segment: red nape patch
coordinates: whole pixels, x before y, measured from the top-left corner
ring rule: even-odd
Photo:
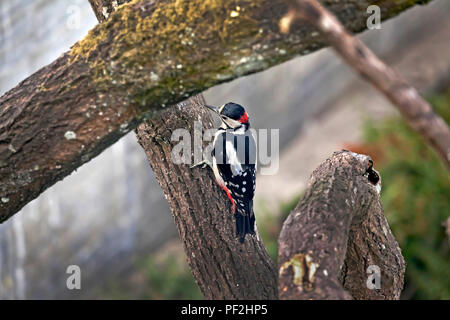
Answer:
[[[248,116],[246,112],[245,112],[243,116],[240,117],[239,121],[242,123],[247,123],[248,121]]]

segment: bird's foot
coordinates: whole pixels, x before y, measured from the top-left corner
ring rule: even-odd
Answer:
[[[208,166],[209,166],[209,163],[205,160],[204,160],[200,162],[196,164],[195,164],[190,167],[191,169],[196,167],[201,166],[202,170],[203,169]]]

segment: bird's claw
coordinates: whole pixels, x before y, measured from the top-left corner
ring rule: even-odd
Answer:
[[[203,169],[208,166],[208,163],[204,160],[200,162],[196,164],[195,164],[190,167],[191,169],[196,167],[201,166],[202,170]]]

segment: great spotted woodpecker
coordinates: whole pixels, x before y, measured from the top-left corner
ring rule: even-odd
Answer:
[[[248,115],[245,110],[241,105],[230,102],[218,108],[212,106],[206,105],[206,107],[217,113],[221,120],[221,125],[218,129],[214,137],[214,148],[212,152],[212,163],[205,163],[210,165],[214,173],[217,182],[226,193],[232,204],[232,212],[235,216],[236,230],[238,236],[241,243],[244,242],[246,234],[255,234],[255,216],[253,210],[253,200],[256,184],[256,145],[254,137],[250,130],[250,125]]]

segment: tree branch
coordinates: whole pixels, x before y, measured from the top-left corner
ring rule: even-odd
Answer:
[[[416,89],[404,81],[397,73],[384,63],[367,47],[358,39],[350,35],[342,24],[326,9],[315,0],[295,0],[295,9],[283,19],[295,16],[306,20],[320,31],[326,42],[334,48],[341,57],[392,102],[406,119],[410,126],[418,132],[425,139],[441,158],[445,166],[450,170],[450,131],[445,121],[433,111],[431,105],[420,96]]]
[[[290,35],[281,35],[276,22],[287,12],[287,1],[251,0],[229,1],[223,0],[205,1],[201,0],[169,1],[136,0],[128,5],[119,6],[106,22],[98,25],[69,51],[19,84],[0,98],[0,222],[3,222],[46,189],[101,152],[135,127],[145,118],[151,118],[163,109],[217,84],[248,74],[263,70],[297,56],[321,48],[323,44],[309,28],[298,28]],[[338,4],[329,5],[336,14],[343,17],[353,32],[365,29],[365,12],[359,8],[369,5],[371,1],[340,0]],[[385,9],[385,20],[413,4],[409,1],[407,6],[391,0],[385,0],[378,3]]]
[[[313,173],[304,197],[285,221],[279,238],[279,294],[281,299],[398,299],[403,286],[405,263],[398,245],[391,232],[382,210],[377,186],[382,187],[376,180],[377,174],[372,168],[372,161],[366,156],[344,151],[335,154],[319,166]],[[369,289],[367,282],[370,275],[368,272],[381,271],[381,289]]]

